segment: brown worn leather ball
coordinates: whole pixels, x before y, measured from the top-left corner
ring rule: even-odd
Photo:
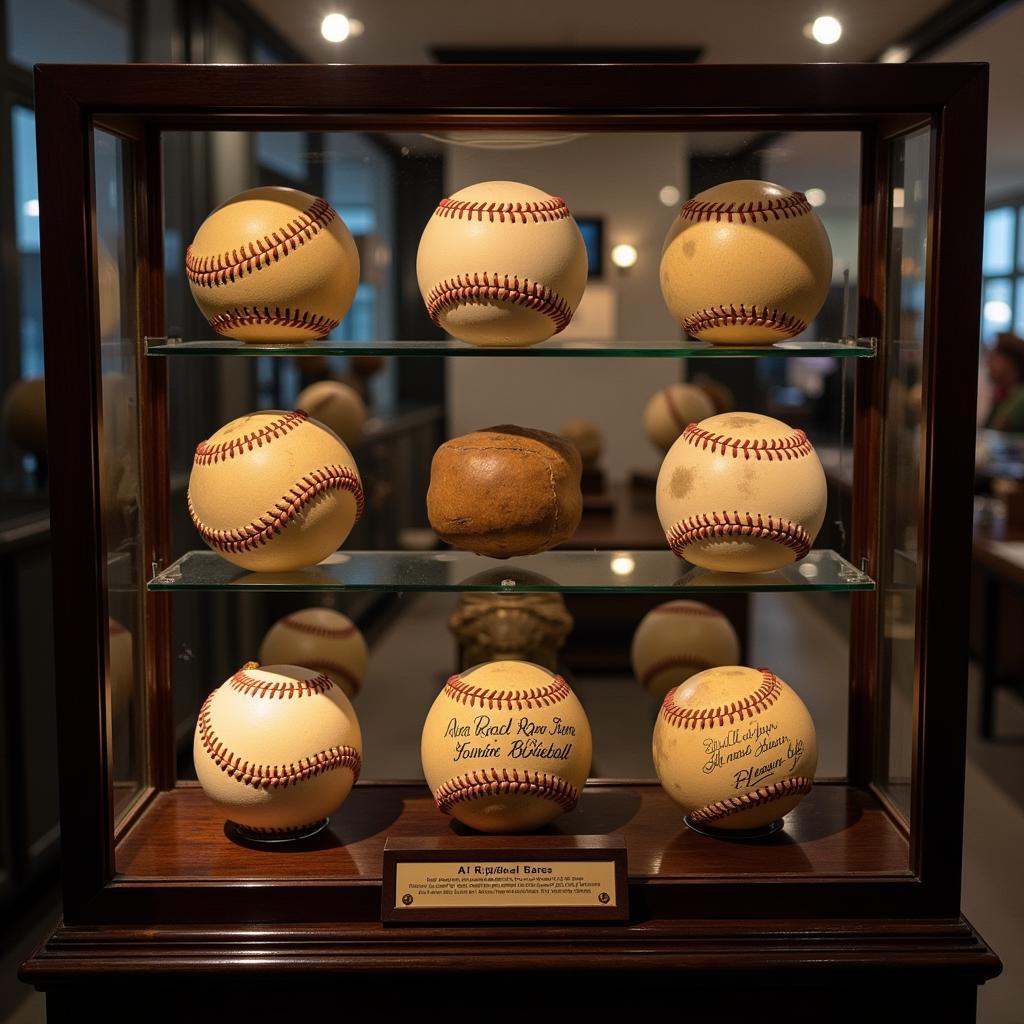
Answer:
[[[474,432],[448,441],[437,449],[433,458],[427,500],[428,517],[435,532],[450,545],[482,555],[503,558],[533,554],[550,549],[571,536],[580,522],[582,503],[580,486],[582,467],[577,449],[559,435],[511,425],[501,425]]]

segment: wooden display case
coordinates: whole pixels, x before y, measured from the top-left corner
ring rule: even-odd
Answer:
[[[973,448],[984,180],[987,69],[981,65],[326,67],[40,66],[36,78],[55,592],[64,917],[22,971],[22,977],[47,992],[53,1019],[127,1006],[294,1006],[283,985],[303,981],[303,999],[313,1006],[380,985],[383,974],[416,977],[452,970],[479,999],[505,992],[507,970],[526,968],[540,998],[575,980],[615,1005],[625,975],[648,991],[686,988],[688,1008],[732,1019],[720,993],[800,991],[804,1009],[840,1018],[859,1007],[886,1021],[941,1008],[941,1020],[973,1019],[976,986],[999,971],[999,962],[960,914]],[[857,337],[821,347],[722,351],[686,341],[543,344],[514,356],[780,358],[817,351],[844,360],[856,375],[851,530],[848,552],[815,551],[809,567],[727,589],[837,591],[849,593],[849,737],[846,773],[819,782],[776,837],[744,845],[689,833],[656,782],[594,780],[559,832],[620,836],[628,851],[631,918],[626,924],[386,927],[380,923],[381,853],[386,838],[451,835],[422,783],[360,781],[331,832],[302,847],[269,854],[228,840],[221,817],[195,784],[177,780],[171,630],[177,593],[247,589],[238,572],[211,553],[172,551],[169,416],[168,368],[177,358],[223,359],[253,354],[233,341],[167,340],[161,145],[169,132],[444,132],[481,130],[538,132],[841,131],[857,133],[861,149]],[[557,551],[512,566],[547,576],[522,588],[676,595],[718,588],[665,552],[635,552],[636,579],[615,578],[595,552]],[[487,560],[422,553],[358,552],[360,590],[462,590]],[[133,779],[114,773],[114,691],[109,616],[128,618],[135,641]],[[372,345],[326,342],[281,349],[287,355],[373,352],[412,358],[495,355],[457,343],[378,340]],[[129,465],[138,471],[137,523],[111,525],[111,496]],[[353,590],[352,577],[334,566],[315,577],[257,583],[265,590]],[[891,770],[896,687],[906,701],[906,778]],[[920,384],[920,411],[905,396]]]

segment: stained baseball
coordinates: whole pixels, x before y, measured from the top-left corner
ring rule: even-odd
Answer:
[[[456,338],[481,346],[522,347],[543,341],[567,327],[583,295],[587,277],[587,256],[582,236],[564,201],[529,185],[504,180],[474,184],[442,200],[422,233],[417,256],[417,276],[422,296],[433,321]]]
[[[260,662],[298,664],[324,673],[351,699],[358,693],[366,676],[368,653],[366,642],[358,628],[348,617],[332,609],[324,607],[311,607],[296,611],[278,620],[266,633],[259,650]]]
[[[284,572],[314,565],[339,548],[364,509],[363,489],[355,463],[346,446],[333,432],[301,411],[275,410],[251,414],[233,421],[196,447],[187,500],[191,519],[205,542],[228,561],[255,572]]]
[[[631,662],[635,678],[649,693],[660,701],[671,688],[678,686],[696,673],[721,665],[732,665],[738,662],[740,655],[739,639],[734,628],[725,615],[703,603],[689,600],[676,600],[659,605],[643,617],[634,634],[631,647]]]
[[[592,749],[590,726],[582,706],[564,679],[535,664],[519,661],[499,661],[483,664],[451,677],[433,704],[424,724],[421,751],[424,774],[438,808],[473,829],[491,833],[518,833],[536,830],[575,807],[590,770]]]
[[[811,788],[818,758],[814,725],[805,704],[789,686],[770,671],[733,665],[711,669],[693,676],[666,695],[653,733],[653,753],[656,772],[665,790],[695,824],[722,829],[756,829],[776,821],[793,809]]]
[[[765,181],[736,180],[713,187],[684,203],[665,240],[660,269],[661,289],[667,306],[689,335],[697,339],[724,344],[768,344],[788,339],[804,331],[823,306],[831,282],[832,252],[826,231],[804,195]]]
[[[673,383],[655,393],[649,400],[644,411],[644,427],[649,440],[666,453],[688,424],[708,418],[715,413],[714,405],[706,392],[695,385],[683,383]]]
[[[278,833],[301,830],[320,823],[345,800],[360,773],[362,745],[359,723],[349,700],[327,675],[312,669],[290,665],[257,666],[253,662],[239,670],[208,696],[199,713],[193,751],[197,777],[207,796],[218,805],[228,819],[251,830]]]
[[[296,400],[297,407],[306,411],[309,415],[329,428],[350,448],[355,446],[361,439],[366,418],[366,406],[361,396],[352,386],[336,380],[323,380],[310,385],[300,392]]]
[[[349,229],[327,201],[296,189],[272,186],[252,189],[236,195],[207,216],[186,253],[185,267],[193,297],[216,334],[248,342],[297,342],[324,337],[339,324],[353,301],[360,272],[358,253]]]
[[[703,568],[731,572],[762,572],[777,569],[807,555],[823,522],[828,495],[822,466],[806,434],[770,417],[740,412],[714,416],[688,426],[666,454],[657,479],[656,498],[658,514],[670,547],[680,557]]]

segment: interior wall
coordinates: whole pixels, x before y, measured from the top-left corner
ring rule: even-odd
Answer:
[[[661,203],[658,191],[671,184],[686,196],[686,140],[678,134],[612,134],[590,135],[558,146],[509,152],[449,146],[445,154],[446,195],[480,180],[520,180],[564,198],[574,214],[604,217],[604,275],[599,281],[613,289],[617,301],[616,336],[631,340],[662,340],[680,337],[680,331],[662,302],[657,270],[663,239],[677,211]],[[537,359],[459,358],[447,360],[449,432],[454,436],[494,424],[511,423],[557,432],[564,420],[578,415],[596,422],[605,437],[604,470],[612,480],[624,479],[635,470],[657,471],[661,455],[647,442],[642,423],[642,410],[651,393],[682,375],[680,360],[596,358]],[[611,264],[608,253],[618,243],[634,244],[640,256],[632,270],[620,271]]]

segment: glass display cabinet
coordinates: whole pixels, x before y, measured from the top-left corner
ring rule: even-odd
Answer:
[[[611,1004],[631,990],[610,979],[625,976],[649,992],[685,989],[688,1009],[728,1016],[721,1000],[799,991],[803,1013],[868,1011],[885,1021],[937,1010],[942,1020],[973,1019],[977,986],[998,972],[998,960],[959,913],[967,690],[967,631],[987,83],[984,65],[584,66],[561,67],[40,66],[36,72],[59,719],[60,771],[64,917],[21,974],[45,992],[55,1021],[91,1007],[233,1005],[257,993],[263,1007],[318,1005],[379,988],[383,973],[413,979],[451,970],[472,998],[506,998],[509,968],[525,969],[531,999],[580,982]],[[633,601],[700,595],[748,600],[776,626],[775,669],[801,691],[817,716],[821,761],[815,786],[776,835],[742,843],[689,831],[648,764],[654,712],[628,680],[601,688],[605,725],[595,724],[595,773],[576,808],[530,842],[573,845],[573,837],[609,837],[627,850],[628,921],[386,925],[381,920],[385,841],[419,838],[471,845],[478,840],[437,812],[419,769],[418,728],[443,679],[421,640],[387,633],[412,597],[470,592],[571,594],[575,611],[599,600],[628,618]],[[822,455],[829,484],[828,525],[808,557],[778,572],[730,579],[683,563],[665,547],[563,548],[505,563],[420,543],[425,474],[443,422],[408,407],[396,382],[434,380],[452,435],[557,401],[569,416],[575,393],[622,407],[684,372],[722,374],[759,409],[782,417],[800,372],[828,378],[816,410],[800,412]],[[369,609],[392,608],[370,653],[393,666],[356,704],[366,739],[364,775],[319,838],[274,849],[235,840],[191,773],[192,732],[201,699],[254,654],[262,627],[300,603],[334,603],[359,618]],[[840,266],[825,314],[800,339],[765,347],[725,348],[685,339],[660,303],[655,255],[675,212],[657,199],[659,186],[700,191],[684,157],[717,132],[741,136],[755,157],[777,133],[829,152],[830,193],[847,198],[844,224],[827,221]],[[381,418],[421,415],[434,434],[381,434],[373,454],[356,449],[368,490],[367,516],[339,552],[310,571],[249,575],[203,547],[185,514],[184,485],[194,444],[242,411],[290,401],[310,360],[388,356]],[[439,198],[472,180],[520,178],[565,195],[576,213],[604,215],[606,241],[637,244],[640,262],[607,278],[620,306],[606,324],[515,351],[478,348],[440,336],[423,316],[409,253]],[[208,210],[189,210],[183,153],[198,145],[220,156],[210,207],[248,186],[300,179],[365,228],[359,322],[309,344],[255,346],[210,336],[193,312],[181,266],[185,245]],[[792,625],[808,603],[827,613],[848,665],[822,669],[814,636]],[[786,176],[785,146],[758,175],[705,166],[720,178]],[[764,627],[744,639],[745,664],[761,664]],[[372,153],[387,153],[386,171],[358,177]],[[254,178],[243,155],[271,152]],[[480,394],[493,396],[495,416],[473,404]],[[623,473],[632,455],[610,445]],[[451,639],[434,636],[449,660]]]

